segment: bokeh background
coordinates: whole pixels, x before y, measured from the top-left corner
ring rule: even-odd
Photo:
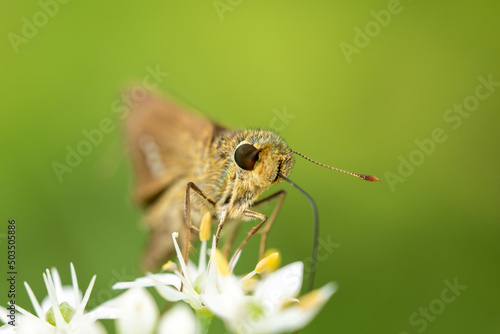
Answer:
[[[109,287],[118,279],[131,279],[139,274],[137,264],[146,234],[140,227],[141,211],[131,203],[132,177],[123,142],[120,114],[115,111],[122,87],[147,77],[149,68],[169,73],[158,81],[158,91],[176,93],[207,116],[231,128],[274,127],[292,148],[319,161],[345,169],[378,176],[383,182],[369,183],[319,167],[299,158],[290,177],[316,198],[321,220],[321,237],[326,244],[317,274],[317,286],[336,280],[340,289],[304,333],[500,333],[499,151],[500,91],[498,84],[479,88],[480,77],[500,83],[500,2],[412,1],[229,1],[69,2],[50,7],[43,1],[3,2],[0,9],[2,119],[1,123],[1,258],[6,259],[7,219],[16,218],[18,241],[18,304],[31,309],[22,281],[28,281],[40,299],[46,294],[41,275],[45,268],[57,266],[64,281],[70,283],[69,262],[74,262],[83,288],[95,273],[98,277],[90,303],[92,307],[116,294]],[[287,184],[280,184],[289,194],[270,238],[270,245],[282,251],[284,264],[310,257],[312,218],[309,203]],[[115,125],[79,164],[59,180],[53,168],[53,162],[65,163],[68,147],[75,149],[85,138],[83,131],[96,129],[104,118]],[[249,248],[238,267],[247,272],[255,262],[256,241]],[[447,289],[446,280],[462,287],[455,295]],[[5,279],[0,282],[1,302],[7,301]],[[213,333],[225,332],[221,321],[214,322]],[[462,114],[448,109],[465,104]],[[6,261],[2,260],[2,278],[6,272]],[[426,142],[423,150],[416,142]],[[275,119],[287,113],[289,118]]]

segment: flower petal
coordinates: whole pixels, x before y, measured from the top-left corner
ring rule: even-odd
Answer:
[[[299,294],[302,285],[303,267],[303,262],[295,262],[279,269],[265,278],[257,286],[254,295],[256,298],[261,300],[266,309],[266,313],[271,313],[281,308],[284,303],[288,302],[291,298],[295,297]]]
[[[169,301],[176,302],[174,301],[184,300],[188,298],[188,296],[184,293],[177,290],[169,286],[161,285],[156,285],[155,288],[161,296],[165,299]]]
[[[193,312],[185,304],[179,304],[174,307],[162,317],[160,321],[158,330],[158,334],[168,334],[172,333],[181,334],[193,334],[197,333],[197,329],[198,325],[196,318]]]
[[[55,288],[56,295],[60,296],[61,294],[62,296],[62,285],[61,281],[60,276],[57,269],[54,267],[52,267],[50,271],[52,278],[53,284]],[[71,301],[70,305],[75,308],[76,304]]]
[[[72,305],[75,309],[81,302],[81,293],[79,289],[78,282],[75,269],[73,263],[70,263],[70,267],[71,273],[72,282],[74,298],[75,299],[73,304],[70,303],[70,305]]]
[[[238,279],[232,275],[220,277],[220,282],[219,291],[212,289],[201,295],[201,300],[205,306],[206,306],[215,314],[223,319],[229,319],[236,317],[236,313],[240,311],[240,305],[244,304],[245,300],[247,299],[241,287]]]
[[[283,310],[280,312],[275,314],[271,317],[267,317],[256,323],[252,324],[253,331],[257,333],[279,333],[293,331],[300,329],[309,324],[337,289],[336,285],[334,283],[330,283],[317,290],[313,291],[315,300],[307,305],[301,305],[300,302]]]
[[[39,303],[31,288],[30,287],[27,282],[24,282],[25,287],[27,291],[29,297],[31,301],[36,313],[39,318],[43,318],[45,317],[45,313]],[[51,307],[49,305],[49,307],[47,309]]]
[[[83,299],[76,310],[76,314],[79,315],[83,315],[84,310],[88,301],[96,279],[96,275],[94,275],[91,280],[83,298]],[[75,298],[77,298],[76,295]]]
[[[61,325],[61,326],[65,324],[65,321],[63,317],[59,308],[59,303],[52,278],[50,271],[48,269],[47,268],[46,273],[43,274],[44,281],[48,292],[48,296],[51,304],[55,320],[56,325]]]
[[[0,322],[1,320],[4,324],[8,323],[9,320],[10,322],[10,318],[8,318],[9,311],[5,308],[0,306]]]
[[[171,285],[175,287],[175,288],[179,290],[181,285],[181,280],[176,275],[169,273],[161,273],[157,274],[150,274],[146,277],[141,277],[131,282],[118,282],[113,285],[112,289],[129,289],[135,287],[151,287],[157,285],[158,283],[166,285]]]
[[[159,312],[153,299],[149,293],[143,288],[134,288],[127,291],[121,296],[120,315],[116,322],[117,332],[124,334],[133,334],[140,333],[147,334],[152,333],[155,327]]]

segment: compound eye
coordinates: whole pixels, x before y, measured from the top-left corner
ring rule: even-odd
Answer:
[[[236,150],[234,154],[234,159],[237,165],[242,169],[250,171],[254,169],[255,165],[259,158],[259,154],[261,150],[257,149],[251,144],[241,144]]]

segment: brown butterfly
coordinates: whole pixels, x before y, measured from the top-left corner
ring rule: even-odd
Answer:
[[[143,269],[150,270],[156,268],[172,255],[174,249],[171,236],[172,232],[180,232],[184,251],[188,251],[191,230],[196,228],[205,212],[209,212],[213,219],[218,219],[217,241],[225,223],[231,222],[232,230],[226,245],[226,252],[232,246],[241,220],[258,220],[257,224],[251,229],[235,253],[241,250],[251,236],[263,226],[260,248],[260,258],[264,254],[267,236],[285,197],[285,191],[281,190],[263,199],[258,199],[261,194],[272,186],[286,180],[294,164],[294,154],[298,154],[313,162],[332,169],[338,169],[318,163],[289,148],[280,136],[271,131],[259,129],[243,130],[228,129],[182,108],[175,103],[153,94],[148,94],[136,104],[126,120],[126,129],[129,151],[134,166],[136,182],[134,196],[135,200],[146,209],[145,221],[150,230],[150,238],[143,259]],[[274,199],[278,201],[270,217],[253,210],[258,206]],[[369,181],[378,181],[376,177],[338,170]]]

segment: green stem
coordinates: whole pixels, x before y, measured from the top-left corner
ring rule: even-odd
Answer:
[[[198,321],[200,325],[200,334],[207,334],[211,324],[214,314],[206,307],[204,307],[196,310],[196,313]]]

